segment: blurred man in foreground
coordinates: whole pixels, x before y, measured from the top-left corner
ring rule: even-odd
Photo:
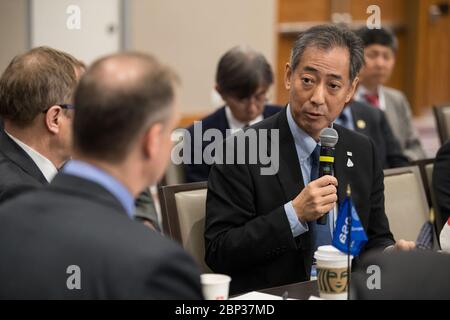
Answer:
[[[0,210],[0,299],[197,299],[202,297],[198,270],[191,258],[177,245],[132,219],[134,211],[134,199],[145,187],[154,183],[162,176],[168,160],[171,146],[170,134],[178,120],[177,78],[169,69],[150,56],[138,54],[118,54],[98,60],[82,78],[75,96],[76,111],[73,123],[74,159],[64,166],[63,172],[58,174],[48,187],[26,194],[6,203]]]

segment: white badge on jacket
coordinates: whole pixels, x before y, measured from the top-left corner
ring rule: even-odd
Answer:
[[[352,152],[347,151],[347,156],[349,157],[347,161],[347,167],[350,168],[354,167],[354,163],[352,161],[350,157],[353,155]]]

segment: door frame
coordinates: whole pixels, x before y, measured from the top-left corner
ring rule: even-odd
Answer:
[[[120,12],[119,23],[119,44],[120,50],[125,51],[131,49],[131,41],[130,18],[130,11],[131,0],[119,0],[119,8]],[[33,18],[32,11],[33,13],[33,0],[27,0],[26,6],[27,10],[27,25],[26,29],[27,31],[26,40],[28,51],[32,49],[33,40],[32,36]]]

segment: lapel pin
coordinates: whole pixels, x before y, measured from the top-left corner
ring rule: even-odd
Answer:
[[[349,158],[347,162],[347,167],[350,168],[354,167],[354,164],[350,158]]]
[[[358,120],[356,124],[359,129],[365,129],[366,127],[366,122],[363,120]]]

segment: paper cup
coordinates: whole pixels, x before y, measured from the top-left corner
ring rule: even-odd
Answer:
[[[334,300],[345,300],[348,296],[348,261],[347,255],[341,252],[332,246],[323,246],[318,248],[314,255],[317,265],[317,280],[320,294],[320,298]]]
[[[229,286],[231,279],[229,276],[221,274],[202,274],[201,279],[202,289],[205,300],[227,300],[229,293]]]

